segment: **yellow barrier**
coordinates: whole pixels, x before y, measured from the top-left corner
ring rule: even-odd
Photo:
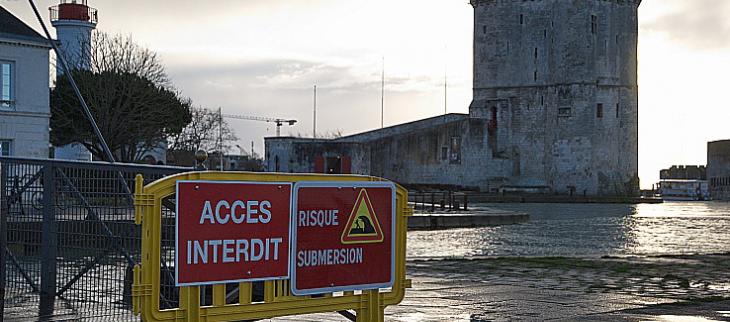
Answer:
[[[136,176],[135,195],[135,222],[142,225],[142,264],[134,266],[133,303],[134,313],[140,315],[145,322],[164,321],[233,321],[262,319],[303,314],[355,310],[358,322],[383,322],[385,307],[400,303],[405,295],[405,289],[411,287],[411,282],[405,278],[405,264],[407,217],[414,213],[407,203],[407,190],[397,185],[396,194],[395,278],[393,288],[386,292],[371,290],[359,292],[330,293],[323,296],[293,296],[290,291],[289,280],[269,281],[263,282],[263,301],[253,302],[253,283],[222,284],[210,286],[192,286],[175,288],[173,281],[163,280],[161,275],[168,265],[163,259],[168,257],[175,237],[163,236],[174,222],[174,206],[170,207],[170,198],[174,199],[177,180],[245,181],[266,182],[337,181],[385,181],[379,178],[351,175],[322,175],[227,172],[192,172],[167,177],[144,186],[142,175]],[[176,295],[178,307],[161,308],[160,301],[176,302],[163,297]],[[209,298],[204,294],[211,292],[210,303],[202,303]],[[238,290],[238,297],[229,289]]]

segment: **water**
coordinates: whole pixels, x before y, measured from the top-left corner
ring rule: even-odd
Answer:
[[[708,202],[668,202],[663,204],[621,205],[586,204],[476,204],[474,208],[487,208],[528,213],[531,217],[530,222],[523,224],[483,228],[409,232],[408,241],[408,258],[439,257],[503,256],[584,256],[595,257],[607,255],[709,254],[730,252],[730,203]]]

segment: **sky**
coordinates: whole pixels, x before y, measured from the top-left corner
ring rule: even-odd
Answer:
[[[223,113],[297,119],[300,123],[282,128],[283,134],[312,136],[313,127],[313,86],[317,84],[317,135],[329,135],[339,132],[346,135],[377,128],[381,125],[381,72],[385,69],[385,127],[445,113],[467,113],[472,96],[472,40],[473,10],[466,0],[226,0],[204,1],[180,0],[89,0],[89,5],[99,10],[99,30],[109,33],[131,35],[136,42],[159,53],[175,86],[198,106],[223,109]],[[659,170],[675,164],[705,164],[707,141],[730,139],[730,104],[728,99],[730,63],[730,0],[644,0],[639,11],[639,172],[644,189],[658,181]],[[263,152],[263,137],[276,135],[274,124],[231,119],[230,123],[240,139],[239,145],[248,153],[253,141],[255,153]],[[36,29],[41,30],[26,0],[0,0],[1,4]],[[35,0],[47,20],[47,7],[59,3],[51,0]]]

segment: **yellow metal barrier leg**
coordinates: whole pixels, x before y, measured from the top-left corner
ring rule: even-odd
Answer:
[[[364,291],[366,301],[361,309],[356,311],[357,313],[357,322],[384,322],[384,308],[381,304],[381,296],[378,290],[370,290],[368,291]]]
[[[239,283],[239,304],[250,304],[252,300],[252,290],[251,283]]]
[[[184,287],[180,289],[180,295],[181,303],[180,307],[184,312],[184,321],[193,322],[200,321],[200,287]]]
[[[221,307],[226,305],[226,284],[219,284],[213,286],[213,306]]]

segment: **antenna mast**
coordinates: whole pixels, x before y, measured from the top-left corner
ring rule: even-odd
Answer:
[[[220,106],[218,111],[219,121],[219,147],[218,145],[219,151],[219,170],[223,172],[223,118],[222,109]]]
[[[448,72],[448,56],[447,45],[445,44],[444,48],[445,48],[444,52],[445,56],[444,69],[444,115],[448,115],[447,108],[447,88],[448,84],[447,80]]]
[[[447,67],[445,67],[444,80],[444,113],[445,115],[448,114],[447,111],[447,72]]]
[[[382,58],[382,63],[381,84],[381,129],[384,128],[384,90],[385,82],[384,61],[384,55]]]

